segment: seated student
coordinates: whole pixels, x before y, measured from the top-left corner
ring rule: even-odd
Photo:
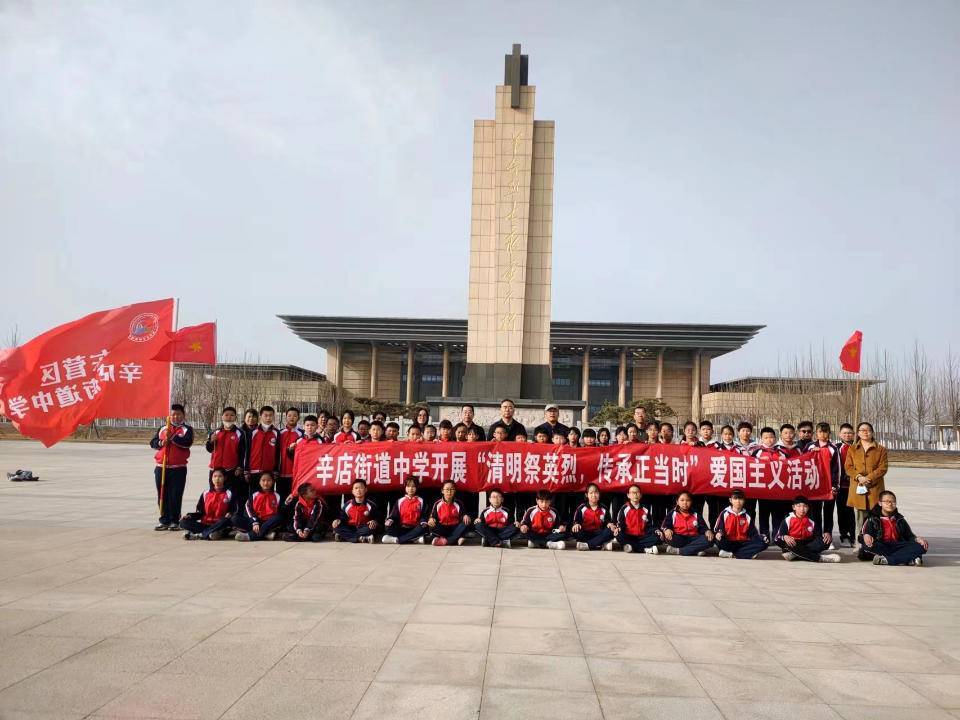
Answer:
[[[621,507],[617,517],[617,528],[615,532],[615,541],[620,544],[624,552],[635,552],[641,550],[645,553],[655,555],[659,553],[658,545],[661,539],[655,530],[651,515],[646,507],[641,504],[642,490],[637,484],[629,486],[627,493],[627,502]],[[611,543],[607,549],[614,549]]]
[[[308,483],[302,483],[296,491],[297,499],[293,515],[292,532],[284,533],[282,539],[288,542],[318,542],[322,540],[325,530],[321,523],[324,507],[323,501],[319,498],[315,488]]]
[[[516,524],[510,520],[511,511],[504,506],[504,495],[500,489],[492,489],[487,493],[489,504],[479,515],[474,522],[474,528],[481,537],[481,545],[489,547],[502,547],[507,549],[511,548],[511,539],[519,533]]]
[[[717,545],[719,549],[719,556],[725,558],[752,559],[767,547],[766,539],[758,532],[754,524],[754,518],[744,509],[745,497],[741,490],[734,490],[730,497],[730,505],[722,512],[715,525],[714,530]]]
[[[861,552],[858,559],[868,559],[872,554],[874,564],[883,565],[923,565],[922,556],[929,550],[929,543],[923,538],[915,535],[903,515],[898,511],[895,493],[889,491],[882,491],[879,497],[879,503],[870,514],[863,526],[859,541],[861,545]]]
[[[390,544],[424,543],[424,536],[427,530],[428,506],[424,498],[419,495],[419,482],[417,478],[411,476],[405,480],[405,494],[395,502],[390,513],[385,522],[385,533],[381,539],[381,543]]]
[[[691,493],[683,491],[677,496],[676,507],[664,518],[661,528],[662,535],[667,544],[666,554],[689,556],[697,555],[704,556],[708,548],[712,546],[715,537],[700,513],[694,512],[692,508],[693,500]]]
[[[427,424],[423,429],[423,441],[431,443],[437,441],[437,431],[436,427],[431,424]]]
[[[597,436],[597,432],[591,428],[587,428],[583,430],[581,437],[581,442],[583,447],[594,447],[598,445]]]
[[[536,493],[536,504],[526,510],[520,522],[520,539],[526,540],[528,548],[547,548],[557,550],[562,550],[566,548],[564,540],[566,533],[566,526],[561,522],[558,512],[552,507],[553,495],[549,490],[541,490]]]
[[[214,469],[210,478],[212,489],[205,491],[201,494],[196,507],[196,512],[185,515],[181,520],[180,527],[186,531],[184,535],[184,540],[220,540],[226,531],[231,527],[233,520],[232,515],[235,511],[232,493],[225,487],[225,472],[220,469]]]
[[[830,534],[823,533],[818,520],[810,515],[810,504],[806,497],[798,496],[793,500],[792,510],[781,523],[774,537],[774,543],[781,549],[783,560],[802,560],[812,562],[840,562],[840,556],[835,554],[822,554],[830,543]]]
[[[267,539],[271,540],[275,538],[276,533],[282,529],[285,520],[281,507],[281,500],[279,494],[274,491],[274,479],[272,473],[264,473],[260,475],[259,484],[260,490],[253,493],[245,506],[246,515],[237,514],[236,525],[239,531],[235,536],[236,541],[255,541]]]
[[[471,526],[473,520],[467,515],[462,503],[456,499],[456,486],[453,481],[448,480],[443,483],[441,490],[443,496],[432,505],[427,522],[428,531],[432,538],[432,545],[443,546],[450,544],[463,545],[465,541],[464,534]]]
[[[601,494],[597,483],[590,483],[585,491],[586,502],[580,504],[574,512],[572,517],[571,532],[576,542],[576,547],[578,551],[600,550],[608,543],[613,540],[616,524],[610,521],[607,509],[601,503]]]
[[[359,441],[359,437],[357,432],[353,428],[355,417],[354,412],[347,410],[342,414],[341,421],[341,425],[338,432],[336,432],[333,438],[333,442],[338,444],[347,443],[355,443]]]
[[[374,533],[378,526],[376,518],[377,509],[375,504],[367,498],[367,484],[363,479],[358,479],[353,482],[352,489],[352,498],[345,503],[341,508],[339,517],[332,522],[335,541],[346,541],[356,543],[374,543]]]

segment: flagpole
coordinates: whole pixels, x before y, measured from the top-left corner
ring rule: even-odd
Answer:
[[[168,414],[166,420],[166,432],[163,457],[162,461],[161,472],[160,494],[158,506],[160,518],[163,514],[163,503],[165,491],[165,480],[172,425],[172,415]],[[169,364],[168,374],[168,411],[173,401],[174,364],[171,360]],[[179,299],[174,297],[174,316],[173,329],[175,333],[178,327]]]
[[[855,427],[859,425],[860,420],[861,402],[861,382],[860,375],[858,372],[855,385],[855,406],[854,411]]]

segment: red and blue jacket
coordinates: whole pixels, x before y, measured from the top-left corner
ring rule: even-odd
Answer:
[[[432,507],[430,513],[430,518],[434,520],[438,524],[446,526],[454,526],[462,522],[465,512],[463,506],[455,499],[450,502],[440,499],[435,502]]]
[[[294,532],[305,530],[312,532],[317,528],[323,513],[324,507],[323,501],[318,497],[308,501],[301,497],[297,502],[294,509],[293,526]]]
[[[278,493],[274,491],[265,492],[257,490],[247,502],[245,507],[247,515],[253,523],[262,523],[276,514],[279,510],[281,499]]]
[[[628,535],[641,537],[653,532],[653,529],[650,516],[647,510],[644,506],[633,506],[629,501],[620,508],[618,513],[617,522],[621,533]]]
[[[758,533],[751,515],[744,509],[738,513],[728,506],[723,511],[717,519],[714,528],[715,534],[722,534],[724,539],[735,542],[741,542],[756,537]]]
[[[547,535],[554,531],[556,527],[560,524],[557,511],[552,507],[545,511],[541,510],[538,506],[534,505],[526,511],[521,521],[521,525],[525,525],[529,527],[529,532],[540,535]]]
[[[792,511],[781,523],[774,535],[775,542],[782,540],[784,536],[789,536],[800,542],[806,542],[820,535],[820,530],[818,525],[809,515],[802,518],[797,517]]]
[[[502,505],[498,509],[488,505],[480,514],[479,519],[480,523],[492,529],[502,529],[510,524],[510,511]]]
[[[817,451],[823,449],[829,450],[830,454],[830,461],[831,483],[832,488],[836,490],[840,487],[840,480],[842,471],[841,456],[841,452],[838,444],[827,442],[824,446],[817,441],[813,441],[808,447],[808,451]]]
[[[194,432],[192,427],[184,423],[180,425],[171,425],[171,441],[162,447],[160,443],[167,440],[167,425],[160,427],[150,442],[150,447],[157,450],[155,461],[158,466],[162,465],[166,455],[166,468],[175,468],[186,467],[190,453],[190,448],[193,443]]]
[[[359,442],[359,434],[352,430],[346,431],[340,429],[333,437],[331,442],[339,444],[346,443],[355,443]]]
[[[907,542],[915,540],[916,536],[902,514],[897,511],[892,516],[884,516],[877,505],[862,526],[860,538],[862,543],[862,535],[867,534],[873,536],[876,542],[888,543]]]
[[[371,501],[366,499],[362,502],[358,503],[354,498],[350,498],[341,508],[339,519],[341,523],[353,528],[358,528],[372,520],[376,520],[376,505]]]
[[[250,432],[244,469],[251,474],[271,472],[278,472],[280,465],[280,432],[272,426],[265,430],[260,424]]]
[[[285,427],[279,434],[279,440],[281,452],[280,463],[280,477],[292,477],[293,471],[293,461],[294,457],[290,450],[292,450],[299,439],[303,437],[303,431],[297,427],[291,428]]]
[[[749,454],[753,457],[762,460],[783,460],[786,456],[782,450],[777,444],[769,448],[759,445]]]
[[[587,503],[581,503],[574,512],[571,524],[579,524],[583,531],[593,532],[603,530],[607,524],[607,510],[601,504],[596,507],[592,507]]]
[[[240,428],[235,427],[228,429],[221,425],[220,427],[209,434],[205,445],[207,452],[211,453],[209,465],[210,469],[220,469],[226,471],[231,471],[242,465],[246,450],[246,437]]]
[[[424,499],[419,496],[410,496],[404,495],[394,504],[389,517],[393,522],[403,528],[411,528],[426,523],[428,515],[428,508]]]
[[[195,510],[200,517],[202,524],[213,524],[221,520],[233,511],[233,497],[230,490],[224,489],[222,490],[208,490],[201,493]]]
[[[699,512],[683,512],[677,508],[667,514],[662,523],[661,528],[664,530],[670,530],[675,534],[683,536],[692,537],[704,534],[708,530],[708,526]]]
[[[788,446],[779,441],[774,447],[780,450],[783,456],[787,458],[792,458],[799,457],[802,453],[801,449],[796,444],[792,446]]]

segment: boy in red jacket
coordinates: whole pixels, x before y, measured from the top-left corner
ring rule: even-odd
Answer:
[[[714,528],[714,532],[719,550],[719,556],[725,558],[752,559],[767,547],[767,542],[754,525],[754,518],[744,509],[745,499],[744,492],[735,489],[730,495],[730,504],[721,514]]]
[[[859,559],[869,559],[869,555],[873,552],[873,563],[879,565],[906,565],[921,566],[923,562],[922,557],[929,549],[929,543],[923,538],[915,535],[903,515],[898,512],[895,493],[884,490],[879,497],[879,503],[870,514],[863,526],[861,535],[858,539],[863,549]]]
[[[257,479],[264,473],[271,473],[276,481],[280,466],[280,432],[273,426],[274,410],[271,406],[263,406],[259,412],[259,424],[250,431],[248,436],[247,453],[244,467],[245,473],[251,487],[251,496],[256,490]]]
[[[630,486],[627,492],[627,501],[620,509],[617,519],[617,529],[614,534],[617,542],[621,545],[624,552],[633,552],[641,550],[645,553],[655,555],[659,553],[658,545],[661,539],[654,527],[651,514],[641,503],[642,489],[636,484]],[[607,544],[611,550],[613,545]]]
[[[232,524],[232,515],[235,510],[231,491],[226,488],[224,472],[220,468],[212,471],[210,482],[212,488],[202,493],[198,501],[195,513],[188,514],[182,518],[180,525],[185,532],[184,540],[220,540]]]
[[[456,497],[456,486],[453,481],[448,480],[443,483],[441,490],[442,497],[433,504],[427,524],[428,532],[433,536],[432,544],[436,546],[444,546],[450,544],[463,545],[465,541],[464,534],[472,525],[472,520],[466,513],[463,505]]]
[[[292,492],[293,456],[289,451],[303,435],[303,431],[299,428],[300,414],[298,408],[290,407],[285,414],[285,426],[279,433],[280,460],[278,469],[279,475],[276,489],[284,501]]]
[[[831,537],[829,533],[823,533],[818,520],[810,515],[810,504],[805,496],[798,496],[793,500],[792,510],[781,523],[774,537],[774,543],[781,549],[783,559],[790,561],[797,559],[812,562],[840,562],[840,556],[835,554],[822,554],[829,544]]]
[[[419,483],[416,477],[409,477],[405,482],[405,494],[395,502],[389,516],[385,522],[385,533],[381,539],[382,543],[391,544],[424,543],[424,536],[427,530],[428,507],[426,502],[419,494]]]
[[[308,483],[303,483],[298,488],[296,493],[297,499],[294,509],[293,515],[292,532],[284,533],[282,539],[288,542],[318,542],[322,540],[324,532],[321,522],[324,506],[314,487]]]
[[[501,490],[493,489],[487,493],[489,504],[480,514],[474,523],[477,534],[481,536],[481,542],[482,546],[510,548],[512,538],[516,536],[519,531],[515,523],[510,520],[511,511],[504,506],[504,496]]]
[[[373,502],[367,499],[367,486],[365,480],[359,479],[353,482],[352,489],[353,497],[342,506],[339,518],[335,519],[332,524],[335,541],[346,541],[356,543],[373,543],[375,531],[379,525],[376,519],[377,508]]]
[[[182,502],[187,473],[187,465],[194,436],[193,428],[186,423],[184,407],[180,404],[172,404],[170,413],[171,423],[168,438],[166,425],[159,428],[150,442],[150,447],[155,450],[155,480],[160,516],[154,529],[158,531],[168,530],[172,531],[180,529]]]
[[[576,548],[581,551],[600,550],[613,539],[616,526],[608,517],[607,509],[600,502],[601,495],[597,484],[591,482],[585,491],[586,502],[580,504],[574,512],[572,519],[571,530],[573,537],[576,541]]]
[[[566,526],[561,522],[558,512],[552,507],[553,495],[550,491],[541,490],[536,493],[536,504],[528,509],[520,522],[520,538],[526,540],[528,548],[547,548],[557,550],[565,549]]]
[[[284,518],[281,508],[281,500],[278,493],[274,492],[274,479],[272,473],[263,473],[259,480],[259,490],[250,497],[245,506],[245,515],[237,514],[236,523],[239,530],[235,536],[236,541],[256,541],[275,538],[275,534],[281,530],[284,524]]]

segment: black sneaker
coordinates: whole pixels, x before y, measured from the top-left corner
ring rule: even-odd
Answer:
[[[165,531],[168,529],[168,525],[165,523],[158,523],[154,528],[155,531]]]
[[[170,531],[180,531],[181,529],[179,523],[172,523],[168,525],[167,529]]]

